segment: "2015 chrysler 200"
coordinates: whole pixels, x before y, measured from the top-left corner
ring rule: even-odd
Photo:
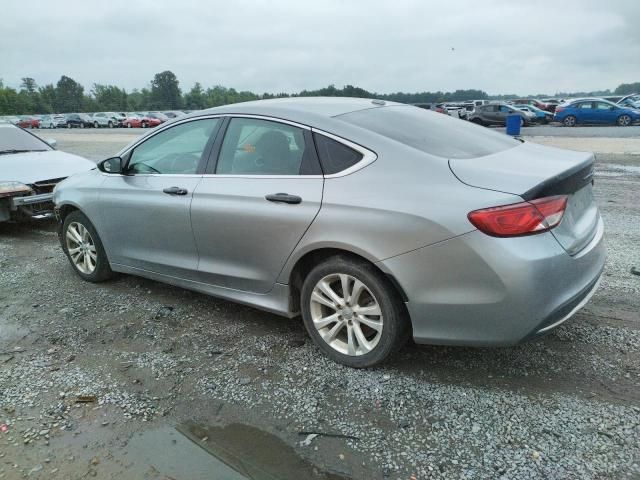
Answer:
[[[87,281],[104,281],[115,271],[138,275],[243,303],[291,317],[300,313],[311,338],[332,359],[357,368],[374,365],[402,346],[411,334],[417,343],[476,345],[512,345],[551,330],[575,313],[594,293],[604,265],[603,225],[592,193],[593,155],[525,143],[465,122],[412,106],[374,100],[335,98],[296,98],[243,103],[201,111],[169,122],[125,148],[118,156],[101,162],[96,170],[70,177],[56,188],[54,196],[60,224],[60,241],[77,274]]]

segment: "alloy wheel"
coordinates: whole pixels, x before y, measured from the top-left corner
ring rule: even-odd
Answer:
[[[65,237],[67,251],[73,264],[81,273],[89,275],[94,272],[97,262],[97,253],[94,241],[86,227],[82,224],[78,222],[73,222],[68,225]]]
[[[335,350],[345,355],[356,356],[368,353],[374,349],[381,339],[383,327],[383,317],[381,308],[379,303],[371,291],[362,281],[348,274],[330,274],[318,281],[312,292],[310,300],[310,311],[313,324],[322,339]]]
[[[621,126],[626,126],[630,125],[631,121],[631,119],[629,115],[621,115],[618,120],[618,124]]]

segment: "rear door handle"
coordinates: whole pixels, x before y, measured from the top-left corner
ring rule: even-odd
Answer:
[[[277,193],[275,194],[270,194],[265,196],[266,200],[273,202],[279,203],[298,204],[302,203],[302,198],[298,196],[285,193]]]
[[[163,188],[163,193],[165,193],[171,195],[185,195],[189,192],[186,189],[174,186],[174,187]]]

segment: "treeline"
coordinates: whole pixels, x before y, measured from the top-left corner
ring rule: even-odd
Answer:
[[[88,92],[80,83],[69,77],[63,75],[57,83],[39,86],[34,78],[24,77],[18,90],[4,85],[0,79],[0,115],[46,113],[63,113],[76,112],[199,109],[252,100],[294,96],[333,96],[375,98],[406,103],[428,103],[482,99],[501,99],[516,98],[517,95],[498,95],[490,96],[484,91],[472,89],[449,92],[428,92],[380,94],[350,85],[338,89],[333,85],[317,90],[304,90],[298,93],[266,93],[259,94],[248,91],[239,91],[219,85],[205,89],[198,81],[188,91],[183,92],[176,76],[170,70],[155,74],[148,87],[128,91],[115,85],[94,84]],[[621,84],[614,90],[615,94],[626,94],[640,91],[640,82],[629,84]],[[560,97],[598,95],[611,95],[610,90],[596,92],[557,93]],[[541,98],[548,95],[535,95]]]

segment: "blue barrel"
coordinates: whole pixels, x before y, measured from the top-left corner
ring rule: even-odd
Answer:
[[[516,136],[520,135],[520,133],[522,118],[520,115],[512,113],[512,114],[507,115],[506,120],[506,135]]]

